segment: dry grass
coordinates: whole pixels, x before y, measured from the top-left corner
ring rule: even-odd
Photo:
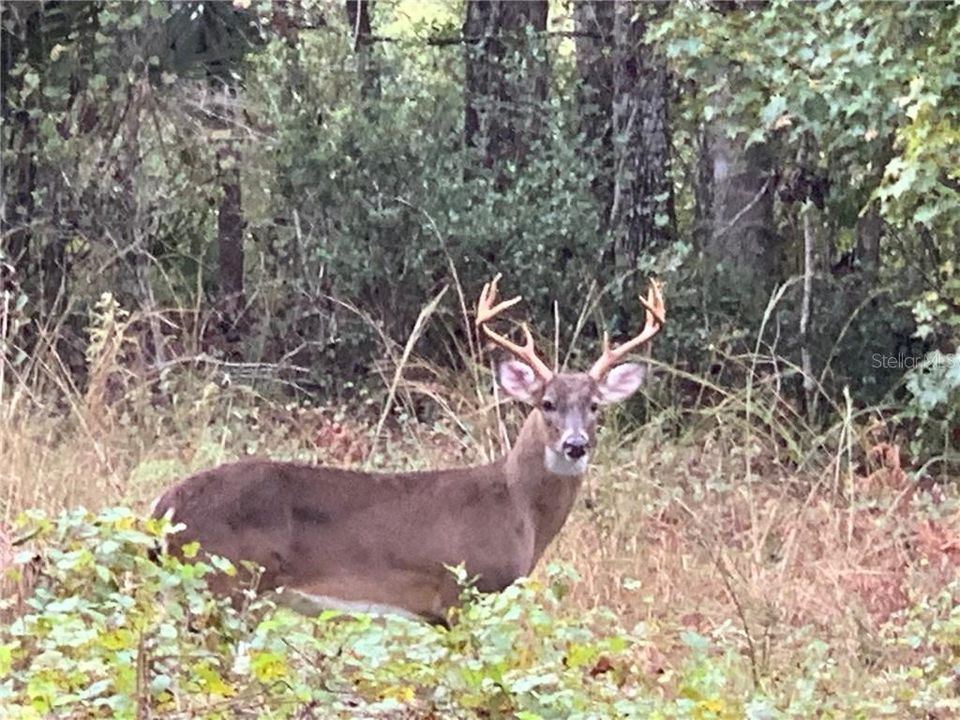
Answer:
[[[653,426],[605,444],[579,506],[548,556],[572,564],[584,578],[571,600],[585,607],[604,605],[615,609],[627,623],[671,618],[700,631],[734,621],[758,646],[773,643],[785,628],[816,627],[853,638],[872,631],[919,594],[932,592],[955,574],[960,558],[960,518],[954,510],[954,498],[917,491],[901,467],[894,445],[877,445],[877,456],[854,463],[855,498],[834,491],[834,456],[825,453],[820,466],[799,470],[774,458],[776,453],[755,436],[749,453],[744,439],[718,430],[669,441]],[[177,434],[164,436],[162,422],[149,431],[115,420],[101,407],[99,426],[69,413],[57,419],[38,412],[0,426],[0,462],[4,477],[0,517],[7,528],[22,509],[38,507],[54,512],[81,504],[91,508],[125,503],[145,510],[151,498],[178,475],[255,450],[281,457],[297,456],[340,465],[361,465],[371,446],[368,428],[331,410],[290,408],[232,389],[207,387],[205,395],[138,414],[145,418],[166,412],[186,414],[169,424]],[[396,426],[380,447],[383,463],[398,467],[455,465],[481,459],[486,451],[443,422],[429,431],[419,426]],[[470,423],[491,434],[493,427]]]
[[[661,413],[645,427],[626,431],[611,417],[583,499],[546,558],[570,563],[583,578],[567,601],[582,608],[611,607],[627,626],[642,622],[675,632],[687,629],[703,633],[727,629],[757,677],[776,674],[794,663],[794,653],[813,637],[827,641],[835,658],[848,663],[852,673],[885,661],[879,638],[884,623],[957,577],[960,564],[960,519],[957,496],[945,487],[923,489],[903,466],[897,446],[871,415],[847,415],[825,434],[812,431],[766,377],[745,391],[729,392],[711,386],[710,399],[689,412],[686,435],[672,436]],[[142,365],[122,338],[129,325],[119,323],[92,362],[89,391],[77,391],[51,355],[34,363],[0,405],[0,567],[9,566],[13,553],[10,529],[19,511],[36,506],[53,513],[68,507],[126,504],[145,511],[155,493],[187,472],[252,452],[343,465],[387,465],[395,468],[451,466],[480,461],[497,449],[504,424],[515,427],[519,412],[493,413],[481,373],[466,379],[412,363],[393,374],[396,403],[411,417],[423,401],[435,409],[434,423],[389,421],[376,444],[370,434],[376,418],[397,415],[375,408],[356,421],[354,410],[303,408],[273,402],[239,385],[223,384],[220,372],[187,370],[160,378]],[[4,593],[23,591],[8,580]]]
[[[760,443],[750,451],[720,431],[666,444],[647,428],[604,458],[592,477],[594,509],[577,511],[547,556],[573,565],[584,578],[569,601],[585,608],[600,606],[612,607],[626,627],[638,623],[659,629],[658,666],[669,667],[672,648],[682,657],[680,634],[687,631],[723,637],[742,654],[758,685],[767,677],[783,681],[804,662],[810,642],[822,641],[853,688],[873,669],[899,667],[905,660],[902,649],[884,640],[897,632],[907,610],[935,596],[960,576],[960,508],[954,487],[921,489],[902,468],[896,446],[879,442],[849,469],[849,494],[834,492],[835,456],[826,453],[819,464],[801,470],[776,460],[774,451]]]

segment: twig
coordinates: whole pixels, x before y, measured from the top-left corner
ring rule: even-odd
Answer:
[[[360,32],[362,13],[363,9],[362,4],[364,0],[354,0],[356,10],[356,14],[354,26],[354,34],[352,47],[352,51],[356,53],[359,47],[360,37]]]
[[[379,419],[376,427],[366,464],[368,470],[371,461],[374,456],[374,451],[387,417],[391,408],[405,366],[416,342],[422,333],[427,320],[435,311],[450,286],[444,286],[440,292],[421,310],[407,341],[400,359],[397,363],[393,378]]]
[[[752,414],[752,399],[757,366],[760,355],[760,350],[766,326],[772,316],[775,309],[786,292],[791,286],[802,278],[794,276],[785,281],[782,285],[775,289],[764,311],[751,360],[750,371],[746,378],[745,399],[746,429],[748,440],[752,443],[752,430],[750,421]],[[752,479],[752,470],[751,453],[744,453],[744,458],[747,482],[750,483]]]
[[[0,316],[0,408],[3,408],[5,378],[5,373],[7,362],[7,339],[11,292],[3,289],[2,294],[3,307]]]
[[[614,177],[614,193],[608,217],[609,224],[613,226],[620,211],[621,181],[625,164],[628,158],[627,154],[623,153],[618,160],[617,167]],[[638,111],[638,106],[634,104],[622,135],[626,139],[624,142],[628,143]],[[621,147],[625,143],[620,143]]]
[[[751,201],[746,205],[722,228],[714,235],[715,239],[721,237],[732,229],[746,213],[753,209],[766,193],[770,187],[773,177],[769,176],[764,184]]]
[[[750,628],[747,620],[745,611],[732,585],[729,571],[722,562],[718,552],[713,557],[725,588],[733,603],[743,628],[747,644],[747,652],[750,663],[751,673],[754,689],[758,691],[762,690],[759,674],[757,659],[757,653]]]
[[[236,371],[243,372],[271,371],[276,372],[283,370],[290,370],[300,373],[308,373],[310,369],[302,366],[260,362],[237,362],[220,360],[209,355],[204,352],[193,355],[181,356],[153,364],[153,369],[161,371],[173,366],[189,364],[205,364]]]
[[[432,47],[439,47],[478,43],[484,40],[487,36],[473,36],[457,35],[455,36],[436,36],[428,37],[422,40],[423,44]],[[531,31],[531,34],[537,37],[579,38],[606,39],[602,34],[582,31],[545,31]],[[390,36],[376,35],[371,35],[366,38],[366,42],[378,42],[393,43],[410,42],[410,39]]]
[[[808,419],[812,417],[814,401],[813,388],[814,381],[809,348],[809,329],[812,294],[812,285],[814,269],[814,236],[811,215],[814,211],[812,205],[808,204],[803,213],[804,254],[803,283],[803,292],[801,304],[801,313],[799,330],[801,343],[801,363],[803,374],[803,388],[806,398]]]

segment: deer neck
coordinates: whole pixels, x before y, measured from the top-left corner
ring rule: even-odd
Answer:
[[[583,474],[555,473],[548,468],[547,448],[541,439],[544,435],[543,420],[539,412],[535,410],[528,415],[513,447],[505,459],[507,483],[533,525],[535,532],[533,565],[537,562],[552,539],[557,535],[570,513],[583,481]]]

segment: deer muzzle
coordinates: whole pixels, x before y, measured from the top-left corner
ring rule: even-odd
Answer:
[[[564,440],[562,444],[563,451],[567,458],[573,460],[577,460],[585,456],[589,448],[589,441],[587,437],[580,433],[570,435]]]

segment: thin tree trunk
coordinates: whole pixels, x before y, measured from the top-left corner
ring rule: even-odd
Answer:
[[[547,68],[543,50],[530,42],[529,31],[542,32],[546,29],[548,6],[546,0],[467,0],[463,32],[465,39],[465,99],[464,138],[467,146],[481,150],[483,166],[495,170],[499,183],[503,182],[503,171],[507,163],[523,164],[529,151],[530,144],[539,132],[540,114],[547,92]]]
[[[358,71],[361,78],[361,93],[364,99],[374,101],[371,105],[371,109],[376,105],[375,101],[379,99],[381,94],[380,73],[374,54],[371,17],[375,4],[374,0],[346,0],[345,7],[347,17],[353,42],[353,48],[358,65]]]
[[[240,168],[241,154],[238,139],[233,135],[232,120],[234,111],[232,93],[229,88],[224,88],[225,98],[218,108],[220,130],[216,131],[219,144],[217,151],[217,171],[222,194],[218,210],[218,253],[221,303],[230,320],[234,322],[242,305],[244,286],[244,223],[243,219]]]
[[[30,268],[31,256],[30,248],[32,234],[30,221],[34,213],[33,191],[36,185],[36,163],[34,157],[37,139],[35,119],[27,117],[27,112],[22,112],[18,125],[19,133],[13,131],[11,139],[16,148],[14,161],[10,166],[14,190],[11,207],[4,202],[3,231],[10,234],[7,249],[8,258],[22,269]]]
[[[696,152],[697,156],[696,174],[694,186],[694,211],[695,223],[693,231],[693,235],[697,250],[702,253],[708,243],[713,226],[713,219],[715,208],[715,203],[713,175],[713,153],[710,130],[705,122],[698,127]]]
[[[675,219],[672,183],[670,173],[670,142],[668,112],[668,79],[665,59],[658,54],[656,48],[643,41],[647,23],[655,20],[665,7],[663,3],[636,4],[630,0],[618,0],[614,3],[613,102],[612,113],[613,145],[615,162],[613,195],[610,212],[610,225],[621,228],[616,232],[615,265],[625,271],[635,268],[641,255],[666,245],[675,236]]]
[[[598,224],[601,235],[605,234],[609,226],[614,188],[613,128],[612,122],[614,71],[610,50],[614,41],[614,3],[591,0],[574,0],[573,15],[576,38],[576,60],[579,79],[578,98],[580,125],[587,149],[596,164],[596,174],[591,184],[598,208]]]
[[[707,125],[704,147],[709,156],[705,163],[705,177],[710,189],[700,193],[701,198],[709,198],[712,207],[697,212],[706,224],[702,232],[706,274],[712,295],[732,298],[749,313],[762,310],[758,303],[763,303],[779,277],[781,243],[774,229],[773,219],[774,185],[770,154],[766,145],[755,145],[744,151],[742,138],[729,138],[720,126]],[[724,102],[719,96],[711,102]]]
[[[242,297],[244,285],[243,269],[244,265],[243,225],[239,163],[240,159],[240,152],[234,141],[225,141],[217,153],[218,167],[222,196],[218,212],[218,242],[221,289],[224,298],[231,302],[239,302]]]
[[[810,340],[810,321],[812,297],[812,286],[815,269],[815,252],[816,238],[814,227],[813,217],[817,211],[813,204],[808,202],[803,211],[803,239],[804,243],[803,290],[800,321],[801,367],[803,374],[803,388],[807,411],[811,414],[815,412],[815,397],[816,381],[813,374],[809,344]]]
[[[874,201],[864,214],[856,222],[856,257],[860,270],[868,281],[875,278],[880,266],[880,259],[881,241],[884,230],[884,223],[879,211],[879,205]]]
[[[4,30],[0,58],[0,106],[13,162],[3,164],[2,173],[3,188],[12,192],[3,192],[3,201],[0,210],[0,230],[3,236],[6,259],[14,264],[22,275],[19,281],[24,282],[32,275],[31,262],[32,221],[34,214],[34,190],[36,186],[37,118],[31,116],[30,111],[37,108],[40,91],[35,92],[23,102],[25,106],[18,110],[10,105],[11,90],[15,97],[23,87],[22,75],[14,76],[12,72],[24,49],[31,63],[42,63],[42,12],[27,5],[6,4],[3,8]]]

